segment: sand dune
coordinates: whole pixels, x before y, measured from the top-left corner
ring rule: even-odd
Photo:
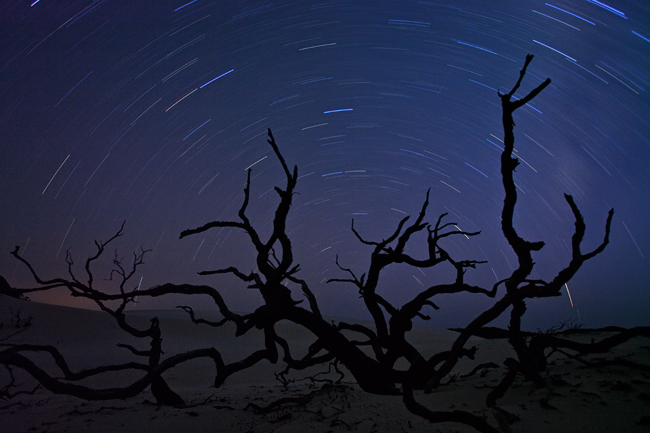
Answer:
[[[153,400],[148,390],[133,399],[87,402],[70,396],[56,395],[44,390],[0,402],[0,419],[3,432],[71,432],[91,430],[95,432],[336,432],[468,432],[474,430],[458,424],[431,424],[409,413],[398,397],[370,395],[360,390],[348,374],[338,386],[299,380],[285,388],[273,376],[283,367],[266,362],[232,377],[220,388],[211,387],[215,367],[210,362],[200,360],[183,363],[165,374],[168,384],[191,405],[208,400],[205,404],[184,408],[158,407],[147,402]],[[509,427],[512,432],[646,432],[650,427],[650,374],[618,367],[595,369],[580,368],[579,364],[562,356],[553,356],[546,387],[541,390],[519,378],[498,405],[516,420]],[[129,351],[116,347],[116,343],[126,343],[144,349],[146,344],[122,332],[106,313],[0,298],[0,321],[5,323],[0,332],[1,339],[15,332],[10,323],[11,311],[20,309],[23,317],[33,316],[32,325],[6,342],[14,343],[53,344],[65,356],[73,370],[135,359]],[[191,349],[214,346],[221,351],[226,361],[238,360],[262,345],[261,332],[255,330],[240,338],[233,337],[233,327],[227,326],[217,329],[192,324],[184,312],[178,310],[138,311],[129,314],[129,320],[144,327],[154,315],[160,318],[165,356]],[[466,378],[460,378],[429,395],[418,395],[418,400],[432,409],[448,410],[461,409],[484,415],[492,425],[498,425],[493,411],[485,407],[485,396],[504,374],[504,367]],[[506,342],[475,339],[471,343],[478,346],[477,360],[460,362],[455,372],[463,375],[479,363],[492,361],[498,364],[511,352]],[[420,327],[412,332],[411,341],[428,354],[448,348],[456,335],[452,331]],[[650,364],[650,340],[638,338],[616,348],[614,353],[607,354]],[[312,342],[309,333],[291,324],[281,323],[277,333],[289,340],[298,354]],[[112,373],[81,382],[96,387],[123,386],[138,377],[138,373]],[[290,403],[263,415],[244,408],[250,403],[263,407],[280,398],[302,398],[302,404]],[[52,373],[57,372],[53,362],[45,356],[29,356]],[[16,376],[27,390],[35,385],[34,380],[17,371]],[[0,387],[7,383],[7,371],[1,371]],[[218,319],[217,313],[201,312],[209,318]],[[573,338],[601,338],[597,334]],[[297,373],[296,378],[304,377],[307,373]]]

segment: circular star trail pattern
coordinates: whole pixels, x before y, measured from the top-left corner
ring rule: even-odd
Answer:
[[[259,294],[230,276],[199,277],[196,272],[235,265],[245,272],[255,269],[254,252],[243,231],[216,229],[179,240],[180,231],[215,220],[237,220],[248,168],[252,168],[249,218],[262,235],[268,235],[278,198],[272,186],[284,187],[284,173],[265,138],[270,127],[289,166],[298,165],[300,178],[287,226],[302,279],[308,280],[326,315],[366,317],[355,287],[326,280],[350,276],[336,267],[334,258],[360,276],[368,266],[371,248],[361,244],[350,230],[351,220],[363,238],[378,241],[391,235],[401,218],[418,213],[430,187],[429,223],[443,213],[463,231],[482,231],[478,237],[455,236],[442,243],[455,260],[488,260],[466,274],[467,283],[489,287],[512,272],[517,260],[501,233],[500,214],[504,194],[499,169],[502,133],[499,91],[510,91],[529,52],[536,55],[516,97],[521,97],[549,76],[553,83],[529,104],[515,113],[517,203],[514,226],[526,240],[546,242],[531,278],[549,280],[568,263],[574,221],[562,193],[572,194],[588,225],[583,251],[595,248],[602,239],[608,209],[615,207],[610,244],[603,254],[586,263],[569,285],[573,307],[563,287],[561,297],[530,301],[524,325],[532,329],[572,318],[589,326],[648,324],[649,232],[650,152],[650,7],[646,1],[382,1],[287,2],[206,0],[153,2],[32,0],[0,3],[0,207],[1,273],[18,288],[34,285],[25,268],[8,254],[17,244],[45,279],[67,274],[66,250],[72,254],[77,275],[84,280],[83,260],[94,252],[93,239],[107,240],[126,219],[125,234],[111,246],[95,272],[98,288],[116,290],[108,278],[114,253],[129,267],[135,250],[151,249],[129,286],[147,287],[166,282],[208,284],[220,290],[234,310],[250,310],[260,304]],[[449,267],[419,270],[400,264],[383,271],[379,291],[398,307],[424,288],[454,278]],[[427,311],[434,326],[461,326],[493,302],[481,295],[454,295],[433,299],[442,309]],[[410,243],[407,253],[424,258],[426,243],[422,235]],[[71,303],[66,292],[33,297],[56,303]],[[135,307],[173,307],[179,303],[174,298]],[[211,309],[210,302],[203,298],[192,305]]]

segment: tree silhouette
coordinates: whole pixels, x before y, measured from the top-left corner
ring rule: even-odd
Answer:
[[[518,258],[518,265],[511,275],[487,289],[465,283],[465,272],[485,262],[453,258],[443,245],[447,238],[460,235],[471,237],[480,234],[462,231],[442,213],[433,224],[426,222],[429,192],[415,220],[403,218],[393,233],[380,241],[366,240],[352,225],[351,230],[361,243],[372,247],[368,269],[360,276],[335,260],[343,276],[328,281],[355,285],[372,319],[374,327],[344,322],[334,323],[322,317],[317,300],[306,281],[298,277],[300,266],[295,262],[286,224],[298,178],[298,168],[289,169],[269,128],[268,141],[286,176],[286,186],[274,188],[280,199],[273,217],[272,233],[265,240],[251,223],[246,214],[250,198],[251,169],[248,170],[243,202],[234,221],[215,221],[181,232],[180,239],[216,228],[234,228],[244,231],[256,251],[256,270],[247,273],[233,266],[200,272],[201,275],[232,274],[261,294],[262,304],[250,314],[238,314],[230,310],[217,289],[206,285],[166,284],[141,290],[126,288],[138,267],[143,265],[146,249],[134,254],[132,267],[126,269],[116,256],[112,275],[119,289],[110,293],[95,288],[92,267],[111,242],[122,235],[124,226],[106,242],[96,241],[97,252],[85,261],[83,282],[74,272],[72,255],[67,252],[68,278],[42,279],[27,260],[20,256],[18,246],[11,254],[29,269],[39,287],[26,289],[2,288],[11,296],[23,296],[27,293],[66,287],[72,296],[89,299],[113,318],[122,330],[149,343],[148,351],[123,344],[119,346],[148,361],[110,365],[72,372],[59,351],[52,346],[4,343],[0,356],[0,364],[25,370],[47,390],[90,400],[123,399],[135,396],[149,386],[159,405],[184,405],[183,399],[168,387],[161,374],[182,362],[198,358],[211,358],[216,368],[214,385],[218,387],[230,376],[265,360],[274,364],[281,360],[285,368],[278,376],[282,381],[289,372],[328,363],[343,366],[365,392],[400,397],[409,411],[432,422],[455,422],[468,425],[483,433],[499,431],[482,417],[467,411],[432,411],[417,401],[415,391],[429,393],[442,385],[461,357],[474,359],[477,347],[466,347],[470,336],[507,339],[517,356],[503,361],[507,371],[502,381],[488,395],[486,405],[493,408],[519,374],[541,387],[545,385],[547,350],[575,352],[579,355],[605,351],[636,336],[650,334],[648,327],[624,330],[612,337],[590,344],[576,343],[554,334],[532,334],[521,330],[521,317],[526,313],[526,299],[559,296],[561,287],[575,274],[584,262],[601,253],[608,243],[613,210],[607,216],[602,244],[588,253],[581,253],[581,243],[585,233],[584,221],[572,197],[564,195],[575,219],[571,260],[551,281],[529,279],[534,265],[532,253],[542,249],[545,243],[527,241],[518,234],[513,223],[517,194],[513,176],[519,161],[514,156],[513,112],[534,98],[551,83],[549,78],[521,99],[513,99],[534,56],[528,55],[515,85],[508,94],[499,94],[503,109],[504,148],[501,158],[501,172],[505,194],[501,217],[503,234]],[[235,336],[242,336],[255,327],[263,331],[265,346],[232,363],[225,363],[218,347],[196,349],[163,358],[159,320],[154,316],[148,329],[140,329],[128,323],[124,310],[136,298],[158,297],[171,294],[209,295],[224,318],[215,323],[198,317],[190,306],[180,306],[194,323],[217,327],[232,322],[235,326]],[[432,300],[436,295],[465,292],[496,299],[500,286],[504,286],[505,293],[461,330],[450,349],[426,357],[406,339],[415,318],[429,319],[422,311],[425,306],[439,309]],[[455,269],[455,279],[425,289],[401,306],[392,305],[377,291],[381,272],[390,265],[401,263],[417,268],[430,268],[444,264]],[[117,370],[142,370],[142,376],[130,385],[118,388],[96,389],[76,384],[81,379]],[[281,321],[292,322],[310,331],[314,339],[306,354],[298,359],[292,357],[290,342],[277,333],[276,326]],[[50,354],[63,374],[63,379],[50,375],[27,356],[31,351]],[[414,234],[426,231],[426,257],[414,257],[405,252]],[[486,326],[510,308],[508,330]],[[405,360],[409,366],[406,370],[397,367],[397,360]],[[307,305],[294,298],[299,292],[307,299]],[[628,365],[632,367],[648,369],[646,365]],[[360,336],[361,340],[351,339],[350,334]]]

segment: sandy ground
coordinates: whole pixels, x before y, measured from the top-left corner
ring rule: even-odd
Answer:
[[[278,432],[470,432],[474,430],[459,424],[431,424],[409,413],[398,397],[369,395],[360,390],[348,373],[338,386],[301,380],[307,373],[295,374],[297,381],[285,387],[274,376],[282,367],[266,362],[232,377],[218,390],[211,386],[215,368],[211,362],[198,360],[183,364],[165,374],[168,383],[191,407],[182,408],[158,407],[149,403],[153,398],[148,390],[133,399],[88,402],[70,396],[56,395],[41,389],[33,395],[23,395],[10,400],[0,400],[0,431],[5,432],[182,432]],[[546,387],[541,389],[519,378],[498,405],[512,415],[511,432],[650,432],[650,373],[614,367],[600,369],[582,368],[576,361],[553,355]],[[6,342],[15,343],[52,344],[65,356],[73,370],[135,359],[131,353],[114,345],[120,341],[146,350],[145,343],[127,335],[104,313],[21,301],[0,296],[0,322],[6,323],[0,331],[0,339],[12,333],[11,310],[21,309],[22,318],[33,316],[32,325]],[[147,311],[130,313],[130,320],[144,328],[154,315],[160,317],[165,357],[189,349],[214,346],[221,350],[226,361],[234,361],[261,347],[261,332],[234,339],[231,325],[217,329],[192,324],[183,311]],[[429,395],[417,394],[418,400],[433,410],[466,410],[486,417],[492,425],[498,426],[493,411],[485,406],[485,397],[504,375],[505,369],[501,367],[465,378],[460,377]],[[470,342],[479,347],[476,361],[462,361],[453,372],[463,375],[480,363],[492,361],[500,364],[511,352],[506,342],[476,339]],[[419,327],[412,331],[410,341],[429,355],[448,348],[457,334],[447,330]],[[650,340],[638,338],[618,347],[611,353],[590,358],[618,356],[650,365]],[[290,324],[280,324],[277,332],[291,342],[295,357],[313,341],[308,333]],[[94,387],[116,387],[128,384],[138,374],[112,373],[80,382]],[[264,415],[243,409],[250,403],[264,406],[284,397],[305,397],[313,397],[306,404],[286,404]],[[47,357],[29,356],[54,375],[56,368]],[[16,374],[25,389],[31,389],[36,383],[25,374]],[[0,371],[0,388],[7,383],[7,371]],[[576,337],[599,339],[605,334]]]

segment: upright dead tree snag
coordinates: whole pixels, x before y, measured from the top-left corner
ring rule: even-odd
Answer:
[[[216,227],[232,227],[244,230],[257,251],[256,262],[259,273],[255,272],[245,274],[233,267],[211,271],[204,271],[198,274],[203,275],[232,273],[244,281],[253,283],[248,287],[259,290],[265,301],[267,309],[280,309],[284,307],[297,304],[291,297],[290,291],[282,284],[284,280],[294,276],[299,270],[299,265],[293,266],[293,255],[291,242],[286,233],[286,219],[290,209],[298,174],[297,165],[291,173],[276,144],[270,129],[268,129],[268,141],[281,164],[287,180],[285,191],[276,186],[274,189],[280,197],[273,222],[273,230],[267,241],[263,242],[248,218],[246,212],[250,196],[250,179],[251,169],[248,170],[247,181],[244,191],[244,201],[238,213],[241,222],[223,221],[213,221],[198,228],[183,231],[180,235],[181,239],[189,235],[200,233]],[[319,315],[317,303],[306,285],[302,286],[314,312]],[[281,250],[281,258],[277,257],[275,249],[277,243]]]
[[[505,361],[509,371],[501,385],[488,398],[489,405],[493,405],[497,398],[502,396],[518,371],[541,386],[544,381],[538,373],[545,370],[543,348],[527,344],[521,333],[521,317],[526,312],[525,299],[542,297],[559,296],[561,287],[573,276],[585,261],[602,252],[608,243],[613,211],[610,209],[605,225],[604,241],[594,250],[586,254],[581,254],[580,247],[585,231],[584,221],[571,196],[564,195],[574,215],[575,221],[575,230],[572,240],[572,258],[568,266],[561,271],[550,282],[527,279],[533,268],[532,252],[542,250],[544,242],[529,242],[519,236],[513,224],[513,217],[517,197],[514,173],[519,162],[517,158],[512,156],[514,148],[514,125],[513,114],[515,110],[528,103],[550,84],[551,80],[547,79],[523,98],[512,101],[514,94],[519,88],[533,56],[529,54],[521,71],[518,81],[508,94],[499,94],[502,104],[502,119],[504,131],[504,149],[501,156],[501,171],[505,194],[502,216],[502,231],[518,259],[518,266],[509,277],[499,282],[496,286],[505,284],[506,294],[490,308],[473,320],[461,333],[454,343],[449,357],[428,383],[426,390],[430,391],[439,384],[441,379],[449,373],[458,360],[460,351],[471,335],[475,335],[484,326],[501,315],[507,308],[512,307],[509,325],[509,341],[517,354],[518,360],[510,359]]]

